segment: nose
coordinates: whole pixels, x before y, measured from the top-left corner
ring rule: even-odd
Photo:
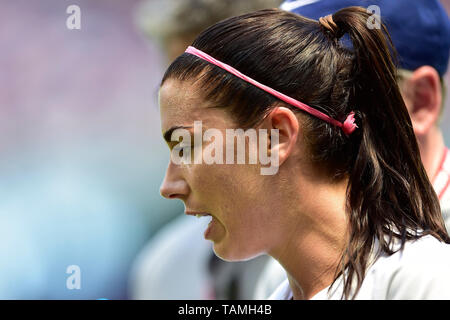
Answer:
[[[182,177],[181,172],[177,165],[174,164],[170,161],[168,166],[166,172],[164,179],[160,187],[160,193],[162,197],[169,199],[184,199],[188,195],[189,189],[188,185],[184,178]]]

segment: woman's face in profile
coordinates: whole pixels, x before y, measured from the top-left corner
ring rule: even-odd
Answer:
[[[224,260],[237,260],[248,259],[266,252],[273,240],[275,229],[273,223],[274,209],[271,205],[267,183],[267,176],[260,175],[260,165],[250,164],[226,164],[225,130],[239,128],[224,108],[211,108],[210,104],[202,98],[202,86],[189,80],[183,82],[169,78],[162,85],[159,96],[161,123],[163,136],[168,131],[165,138],[171,152],[172,158],[167,168],[165,177],[160,189],[161,195],[169,199],[178,199],[183,200],[187,214],[206,214],[213,217],[205,233],[205,238],[214,242],[214,252]],[[204,132],[209,129],[215,129],[215,133],[223,133],[223,164],[215,163],[207,164],[205,160],[207,156],[216,155],[217,148],[211,153],[211,144],[213,140],[204,139]],[[182,145],[191,149],[191,157],[184,155],[186,163],[173,162],[173,156],[180,140],[171,141],[170,129],[182,126],[184,134],[189,133],[190,139],[185,139],[183,134]],[[194,121],[201,121],[202,145],[194,145],[194,128]],[[201,217],[206,220],[212,217]]]

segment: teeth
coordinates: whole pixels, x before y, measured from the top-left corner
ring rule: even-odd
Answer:
[[[195,216],[198,218],[212,216],[209,214],[204,213],[206,214],[196,214]]]

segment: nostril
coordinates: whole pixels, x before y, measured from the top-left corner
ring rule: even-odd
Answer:
[[[182,196],[182,195],[178,193],[170,192],[169,190],[161,189],[160,190],[160,195],[165,198],[168,199],[174,199],[181,198]]]
[[[170,199],[177,199],[182,197],[182,195],[180,194],[171,194],[167,197]]]

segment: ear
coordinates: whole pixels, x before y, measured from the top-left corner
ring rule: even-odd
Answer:
[[[268,154],[272,154],[274,152],[278,152],[279,161],[279,165],[285,162],[288,157],[292,154],[295,148],[299,133],[299,121],[293,111],[285,107],[277,107],[271,111],[261,124],[261,128],[267,129],[270,138],[271,129],[278,129],[278,144],[272,146],[270,139],[268,139]]]
[[[429,66],[424,66],[415,70],[410,78],[406,80],[405,87],[406,94],[405,98],[416,136],[419,139],[428,134],[431,128],[436,124],[440,114],[442,94],[439,75],[435,69]]]

